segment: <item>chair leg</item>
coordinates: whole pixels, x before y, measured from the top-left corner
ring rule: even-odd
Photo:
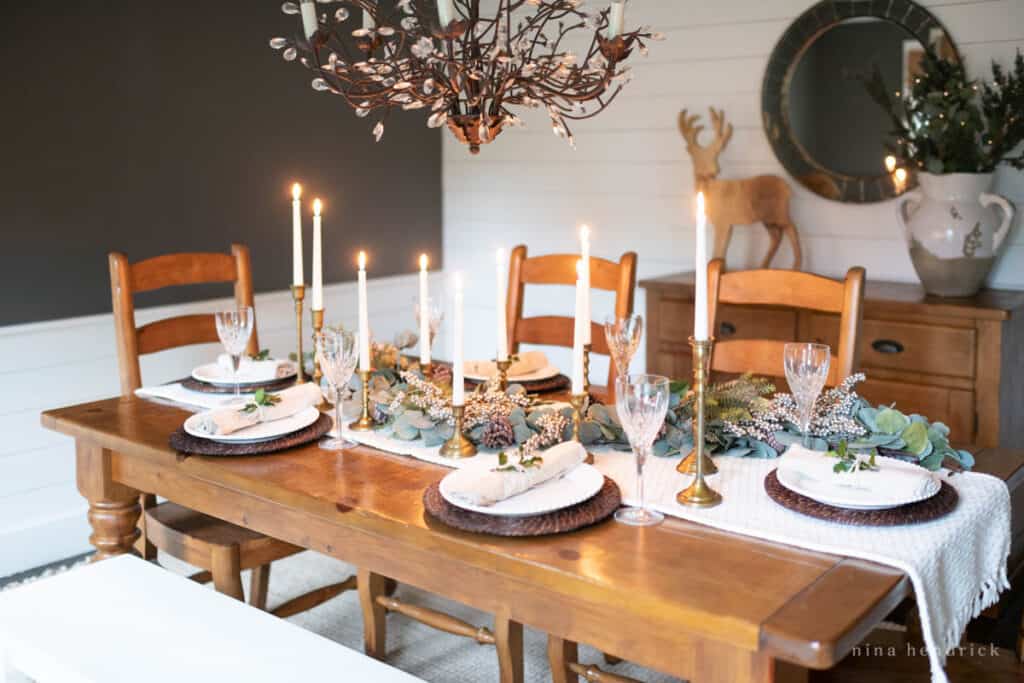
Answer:
[[[364,569],[360,568],[357,573],[358,590],[363,616],[364,638],[364,653],[378,660],[384,660],[386,653],[386,608],[379,604],[377,598],[386,593],[387,578]]]
[[[500,683],[523,683],[524,677],[523,630],[522,624],[511,620],[507,613],[497,613],[495,617],[495,630],[494,634],[498,657],[500,679]]]
[[[269,563],[251,569],[249,604],[261,610],[266,610],[269,579],[271,567]]]
[[[147,561],[155,561],[157,558],[157,548],[148,540],[145,529],[146,510],[156,505],[156,496],[152,494],[142,494],[140,497],[140,503],[142,511],[137,525],[140,531],[140,536],[136,544],[136,550],[142,558]]]
[[[241,601],[245,599],[242,585],[239,552],[237,547],[221,547],[212,552],[212,570],[214,586],[217,591],[230,596]]]
[[[578,647],[575,642],[549,635],[547,648],[549,663],[552,674],[552,683],[578,683],[578,676],[569,665],[578,662]]]

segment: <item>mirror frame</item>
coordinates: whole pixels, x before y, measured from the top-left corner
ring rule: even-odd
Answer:
[[[849,176],[824,167],[812,158],[795,138],[789,125],[788,108],[788,90],[791,77],[802,55],[820,35],[847,19],[862,17],[873,17],[896,23],[924,45],[929,45],[932,32],[938,28],[951,48],[954,58],[959,61],[961,57],[948,31],[930,11],[910,0],[822,0],[799,16],[785,31],[774,48],[768,62],[762,86],[762,111],[764,130],[777,158],[795,182],[822,197],[840,202],[857,203],[878,202],[898,196],[888,174],[883,172],[876,176]],[[839,188],[839,197],[829,197],[805,185],[798,178],[812,172],[821,173]],[[916,176],[911,173],[903,191],[916,187]]]

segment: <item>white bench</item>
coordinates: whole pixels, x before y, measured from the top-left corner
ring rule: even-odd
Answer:
[[[11,672],[20,673],[42,683],[110,683],[120,681],[165,683],[329,681],[340,683],[411,683],[422,680],[133,556],[122,556],[86,566],[0,594],[0,682],[15,679]]]

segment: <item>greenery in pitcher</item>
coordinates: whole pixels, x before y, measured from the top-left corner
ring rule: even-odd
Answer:
[[[893,152],[908,165],[933,174],[954,173],[989,173],[1002,161],[1019,170],[1024,169],[1024,153],[1011,154],[1024,139],[1024,56],[1018,51],[1011,71],[1004,70],[998,63],[992,62],[992,80],[988,82],[968,80],[963,62],[941,58],[928,49],[921,62],[921,74],[915,78],[910,93],[898,93],[893,97],[895,89],[885,83],[877,66],[871,78],[864,81],[869,94],[886,112],[893,123]]]

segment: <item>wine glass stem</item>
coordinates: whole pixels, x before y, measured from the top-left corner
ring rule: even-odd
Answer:
[[[640,510],[645,510],[645,496],[643,478],[643,469],[645,462],[645,452],[643,448],[639,448],[637,451],[637,456],[636,460],[637,466],[637,492],[638,506]]]
[[[238,379],[238,372],[240,364],[240,354],[231,354],[232,364],[232,378],[234,382],[234,396],[239,399],[240,396],[240,385]]]
[[[802,444],[805,448],[811,448],[811,443],[810,426],[812,409],[813,403],[809,406],[806,405],[801,407],[801,422]]]
[[[337,438],[339,441],[343,438],[342,433],[342,391],[340,386],[336,388],[335,395],[335,428],[337,431]]]

